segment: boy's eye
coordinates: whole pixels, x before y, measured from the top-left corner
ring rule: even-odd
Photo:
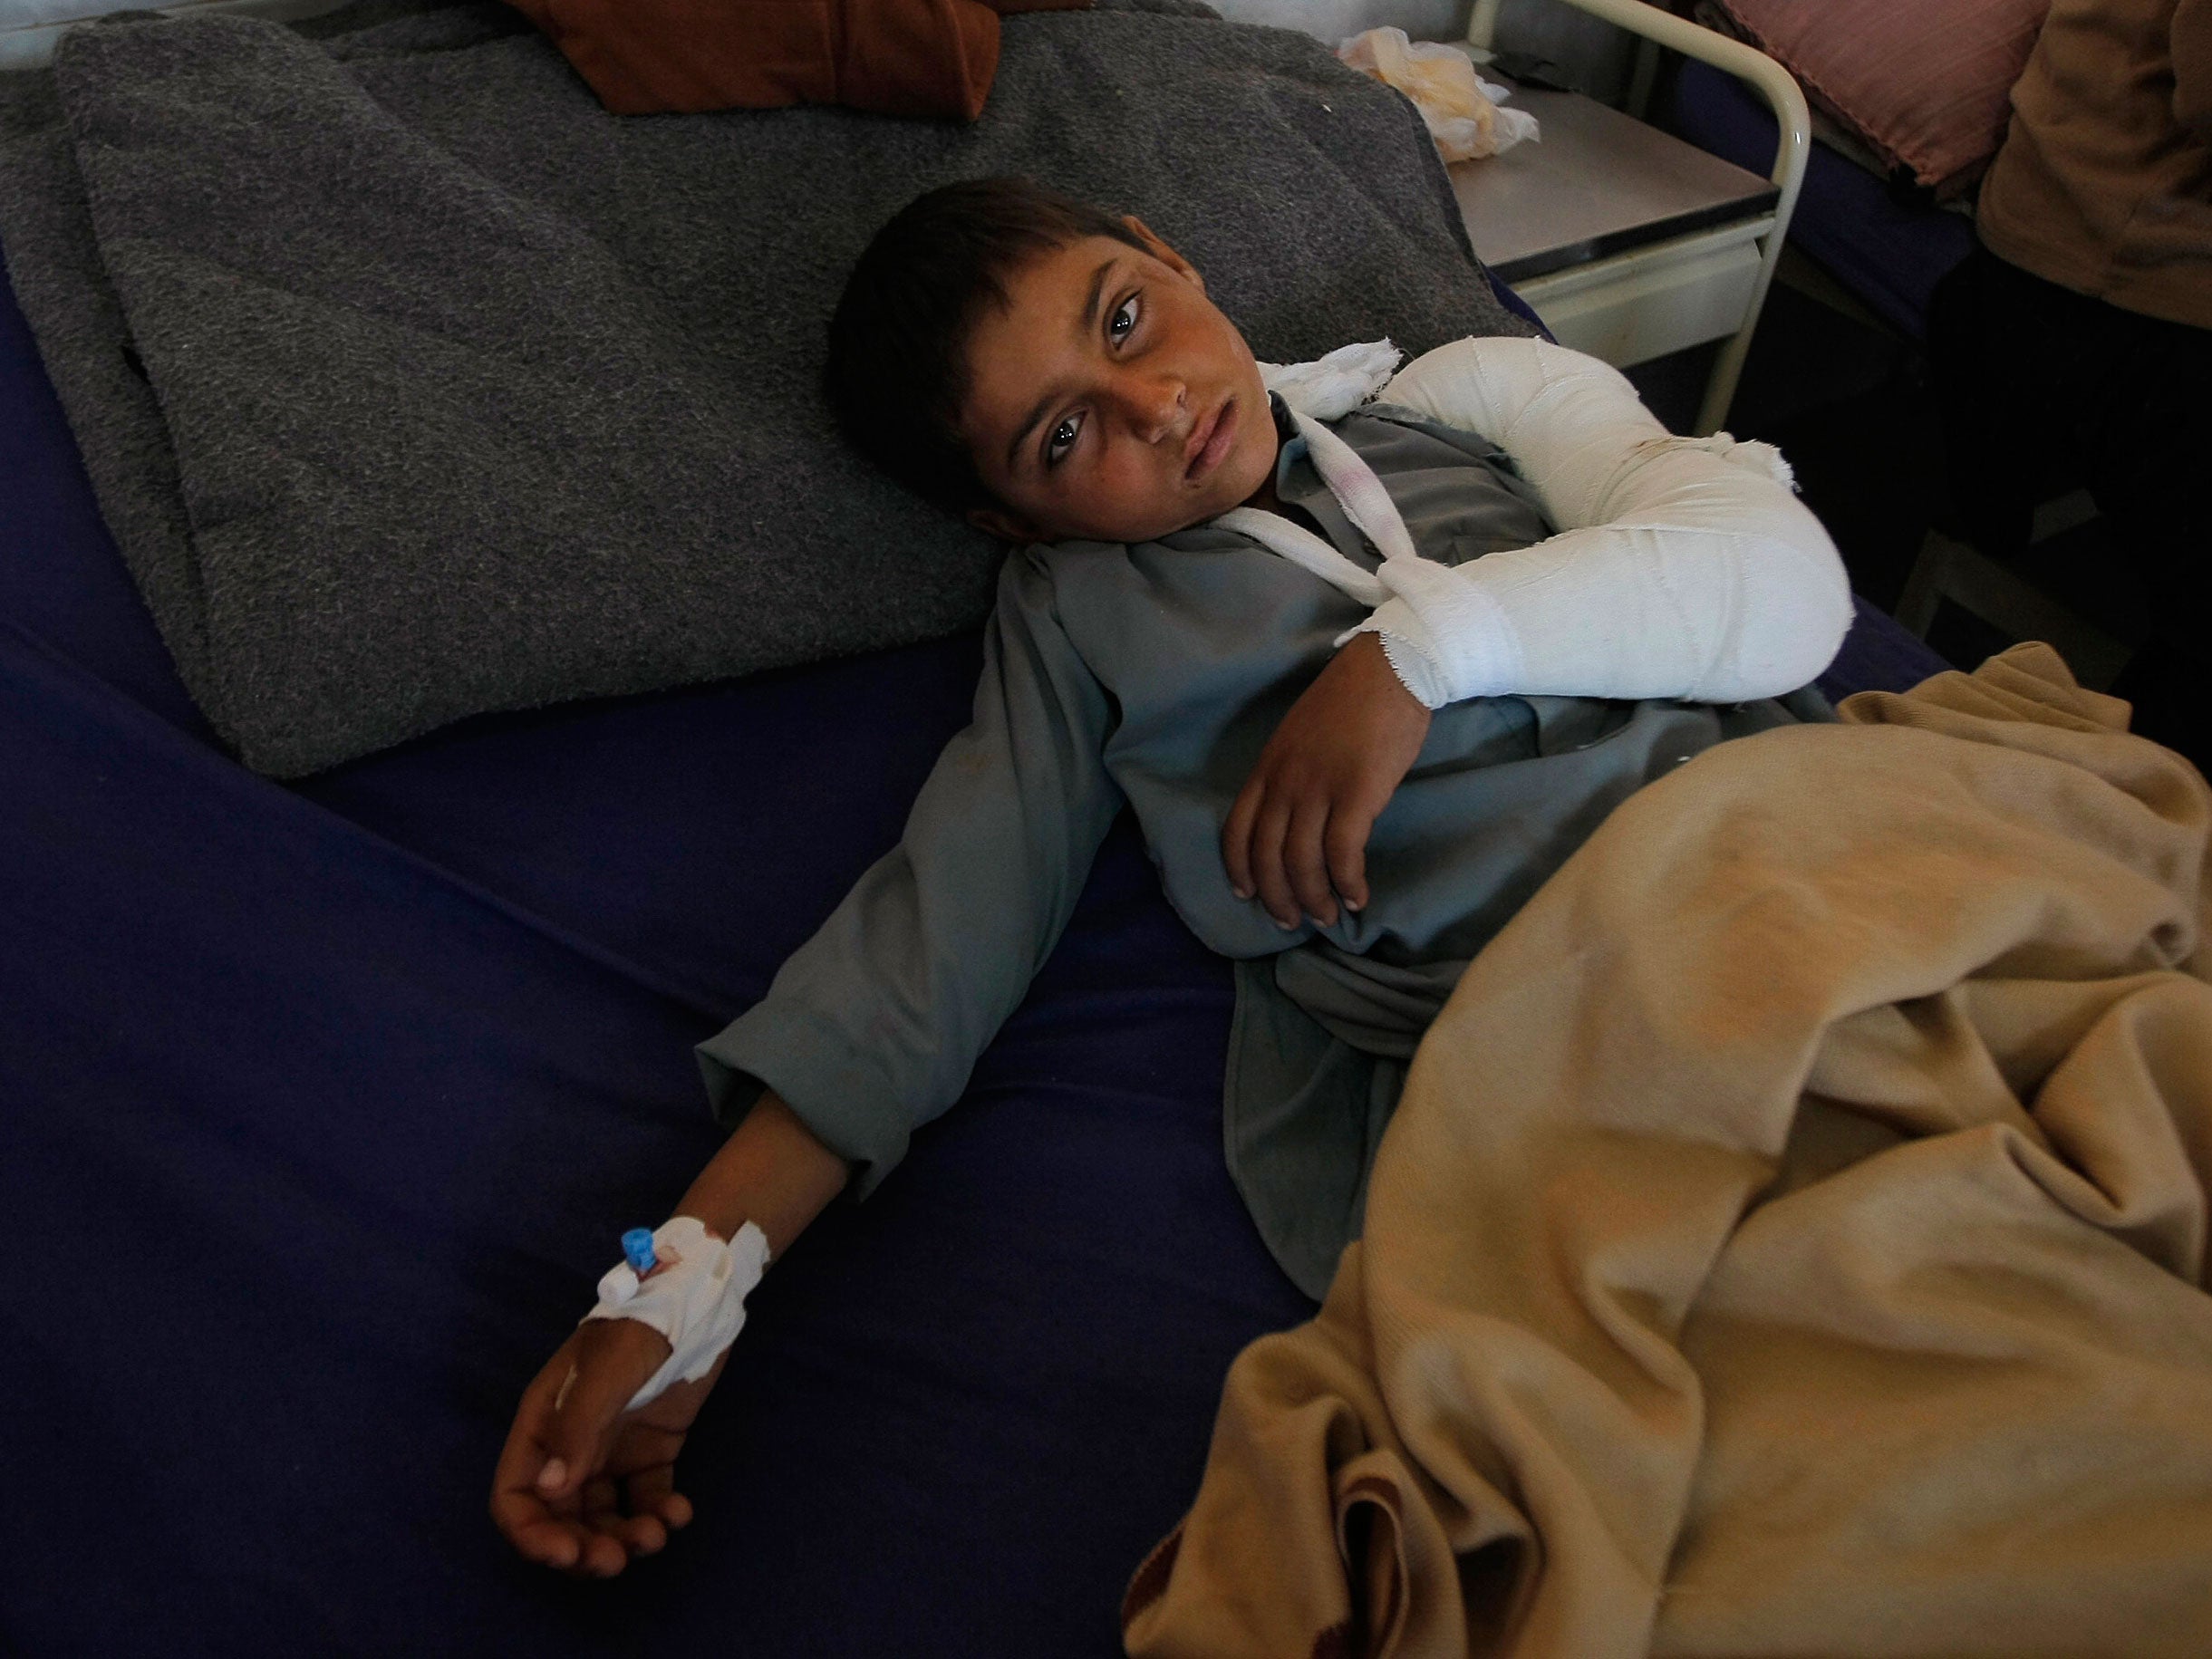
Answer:
[[[1117,308],[1109,319],[1107,332],[1111,341],[1117,344],[1134,329],[1137,316],[1137,297],[1134,294]]]
[[[1048,467],[1057,465],[1076,442],[1080,431],[1080,418],[1072,416],[1060,420],[1048,434],[1045,455]]]

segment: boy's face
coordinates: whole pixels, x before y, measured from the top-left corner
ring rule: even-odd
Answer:
[[[980,477],[1004,509],[977,509],[971,521],[1009,540],[1146,541],[1204,520],[1248,499],[1271,474],[1279,444],[1259,369],[1241,333],[1207,298],[1196,271],[1134,218],[1146,251],[1108,237],[1086,238],[1038,256],[1010,275],[1005,308],[986,310],[969,343],[971,388],[961,427]]]

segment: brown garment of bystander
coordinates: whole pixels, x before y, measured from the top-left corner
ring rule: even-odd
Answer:
[[[2007,137],[1982,188],[1977,217],[1981,238],[1999,256],[2051,282],[2149,316],[2212,329],[2212,0],[2055,0],[2027,67],[2012,95],[2014,111]]]

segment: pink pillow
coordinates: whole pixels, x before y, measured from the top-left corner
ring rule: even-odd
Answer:
[[[1811,99],[1865,140],[1888,162],[1908,169],[1918,182],[1933,188],[1963,187],[1987,163],[2004,137],[2009,117],[2008,94],[2025,67],[2051,0],[1724,0],[1726,11],[1753,42],[1795,73]]]

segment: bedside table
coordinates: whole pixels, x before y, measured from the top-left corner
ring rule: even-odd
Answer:
[[[1724,423],[1801,182],[1811,127],[1803,95],[1782,66],[1753,48],[1636,0],[1566,0],[1653,43],[1704,60],[1750,82],[1775,111],[1781,140],[1772,174],[1763,178],[1582,94],[1521,88],[1510,101],[1537,117],[1541,136],[1492,158],[1454,164],[1448,169],[1472,243],[1483,262],[1524,298],[1562,342],[1621,368],[1705,342],[1724,340],[1708,381],[1695,430],[1707,434]],[[1470,24],[1469,53],[1483,64],[1496,7],[1478,3]]]

